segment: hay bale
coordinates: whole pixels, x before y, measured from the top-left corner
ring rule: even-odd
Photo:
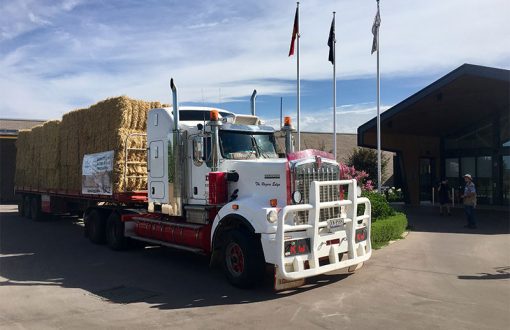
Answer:
[[[16,149],[24,151],[25,152],[18,152],[16,158],[15,181],[15,185],[18,187],[22,187],[27,185],[28,177],[26,173],[28,171],[28,167],[31,164],[29,160],[31,158],[30,151],[30,130],[20,130],[18,133],[18,137],[16,143]]]
[[[16,185],[21,186],[29,186],[33,188],[61,190],[71,193],[80,192],[82,183],[81,170],[83,155],[88,154],[114,150],[113,188],[115,192],[142,190],[147,190],[147,176],[146,151],[128,151],[128,162],[137,162],[125,166],[126,148],[139,148],[146,149],[146,138],[141,136],[135,136],[126,141],[126,137],[132,133],[146,133],[147,114],[150,108],[162,107],[159,102],[148,102],[130,99],[124,96],[107,99],[97,103],[86,109],[78,109],[64,114],[61,121],[50,121],[39,127],[21,132],[17,143],[18,149],[16,176]],[[128,176],[139,176],[143,178],[130,178],[124,183],[124,174],[125,170]]]

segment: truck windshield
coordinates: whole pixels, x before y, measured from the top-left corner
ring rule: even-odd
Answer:
[[[278,158],[278,154],[276,153],[275,140],[274,135],[270,133],[239,132],[233,131],[220,131],[219,135],[221,151],[223,158],[228,159],[243,159],[266,158]]]

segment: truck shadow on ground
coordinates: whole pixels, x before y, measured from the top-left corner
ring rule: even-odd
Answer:
[[[56,217],[39,223],[19,217],[14,213],[2,213],[0,221],[0,276],[6,279],[0,282],[0,287],[5,286],[58,286],[66,288],[79,288],[85,290],[90,297],[113,303],[126,304],[137,302],[144,302],[157,309],[180,309],[221,305],[254,303],[295,295],[345,279],[349,274],[324,275],[314,278],[301,288],[280,292],[274,292],[272,286],[272,273],[268,272],[263,284],[251,290],[244,290],[233,287],[228,283],[219,269],[210,269],[207,257],[193,254],[183,251],[160,247],[135,248],[120,252],[113,251],[104,246],[92,244],[84,237],[81,220],[77,218],[67,217]]]
[[[495,272],[496,273],[481,273],[474,275],[462,275],[458,276],[459,279],[468,280],[491,280],[510,279],[510,266],[505,266],[507,267],[498,267],[494,268]]]
[[[477,224],[478,228],[474,229],[465,228],[466,220],[464,209],[460,207],[453,208],[450,215],[439,215],[439,207],[427,206],[414,207],[412,206],[399,205],[395,207],[399,212],[403,212],[407,215],[409,224],[409,230],[419,232],[433,232],[489,235],[510,234],[510,216],[509,211],[481,209],[475,211],[475,216],[477,220]]]

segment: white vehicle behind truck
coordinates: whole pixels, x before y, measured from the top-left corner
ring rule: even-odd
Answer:
[[[134,240],[186,250],[210,256],[212,263],[220,263],[227,278],[236,287],[250,287],[263,278],[268,264],[274,267],[275,288],[280,289],[302,285],[306,278],[343,269],[355,271],[371,256],[370,232],[371,220],[369,199],[361,197],[355,180],[340,180],[340,167],[331,154],[315,150],[293,151],[291,119],[286,117],[284,128],[286,143],[285,154],[277,154],[275,132],[272,127],[263,125],[252,109],[252,115],[237,115],[225,110],[202,107],[179,107],[176,88],[172,81],[173,107],[151,109],[148,114],[147,127],[147,154],[148,184],[145,198],[139,194],[128,194],[106,199],[87,197],[83,204],[86,235],[95,243],[106,242],[114,250],[124,249],[130,240]],[[82,196],[61,196],[49,191],[40,191],[27,188],[16,188],[24,204],[28,197],[32,212],[52,212],[52,199],[59,199],[60,212],[66,198],[72,199],[75,207]]]

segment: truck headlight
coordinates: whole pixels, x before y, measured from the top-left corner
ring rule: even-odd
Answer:
[[[275,223],[277,221],[278,217],[278,215],[276,211],[274,210],[272,210],[267,213],[267,221],[271,223]]]
[[[294,193],[292,195],[292,199],[294,203],[294,204],[298,204],[301,203],[302,199],[302,195],[301,195],[300,191],[294,191]]]

